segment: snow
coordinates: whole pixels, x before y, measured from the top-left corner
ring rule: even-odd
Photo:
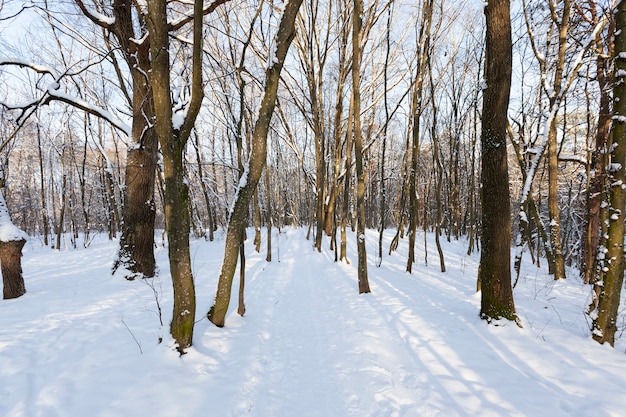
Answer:
[[[13,224],[11,220],[4,196],[2,191],[0,189],[0,242],[7,242],[23,240],[28,240],[29,238],[28,234],[23,231]]]
[[[528,219],[526,213],[522,210],[521,212],[520,210],[519,217],[521,222],[528,223]]]
[[[277,53],[277,40],[274,38],[271,42],[270,46],[269,51],[268,59],[266,65],[266,69],[268,70],[274,67],[279,61],[276,55]]]
[[[0,60],[0,66],[7,65],[17,65],[21,67],[29,68],[40,74],[48,74],[52,76],[52,77],[56,79],[56,72],[52,68],[34,63],[33,62],[18,58],[4,58]]]
[[[465,256],[467,242],[441,242],[449,270],[446,274],[417,261],[412,275],[404,273],[407,251],[406,238],[392,257],[384,257],[380,269],[369,263],[370,294],[358,296],[355,235],[348,236],[348,255],[353,263],[334,263],[331,251],[313,252],[303,230],[287,229],[273,235],[275,262],[268,263],[247,243],[246,317],[239,317],[232,307],[222,330],[203,319],[196,323],[194,345],[182,358],[175,352],[166,327],[171,320],[172,294],[166,248],[156,248],[160,276],[151,280],[126,281],[109,273],[118,243],[97,235],[89,249],[52,251],[33,239],[25,246],[23,264],[27,292],[22,298],[0,301],[0,415],[10,417],[33,416],[148,416],[155,417],[186,416],[340,416],[544,416],[618,417],[626,407],[626,356],[626,339],[618,339],[615,349],[593,342],[585,314],[590,287],[583,285],[572,270],[569,280],[554,281],[547,272],[524,261],[514,298],[523,329],[505,321],[499,326],[488,325],[478,317],[481,296],[474,291],[479,256]],[[192,241],[191,249],[198,299],[197,317],[203,318],[213,299],[224,243],[223,231],[214,242]],[[367,248],[375,253],[377,233],[368,233]],[[423,244],[417,246],[416,259],[423,259]],[[395,231],[385,231],[386,248]],[[160,325],[158,305],[162,308],[164,328]],[[428,234],[430,248],[434,247],[434,235]],[[236,287],[231,306],[236,306]],[[623,312],[617,325],[623,327]]]
[[[88,13],[91,17],[92,18],[98,21],[100,25],[107,26],[109,27],[115,24],[115,18],[107,16],[97,11],[92,9],[87,9],[85,6],[85,13]]]
[[[184,123],[186,115],[184,114],[187,112],[177,112],[172,114],[172,126],[174,130],[180,130],[182,126]]]

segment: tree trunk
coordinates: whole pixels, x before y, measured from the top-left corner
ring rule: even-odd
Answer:
[[[550,122],[548,136],[548,207],[550,222],[550,238],[551,248],[554,255],[554,262],[552,270],[555,280],[566,278],[564,256],[562,244],[560,214],[558,202],[558,160],[557,137],[557,120],[554,116]],[[559,47],[553,84],[554,90],[550,99],[550,108],[553,109],[558,105],[557,98],[561,91],[561,87],[565,65],[567,44],[567,36],[569,28],[569,24],[571,5],[570,0],[563,0],[563,13],[559,25]]]
[[[22,274],[21,261],[22,249],[28,237],[25,232],[16,227],[11,221],[3,192],[0,189],[0,226],[2,229],[2,236],[0,236],[0,266],[2,274],[3,284],[3,299],[9,299],[21,297],[26,292],[24,280]]]
[[[177,345],[177,349],[182,355],[192,343],[196,308],[195,292],[189,247],[189,236],[190,226],[188,192],[183,164],[185,147],[200,109],[203,97],[202,78],[202,10],[203,4],[202,0],[195,0],[193,10],[193,37],[191,97],[186,105],[185,117],[180,125],[174,128],[173,123],[172,96],[170,74],[169,33],[167,19],[167,0],[155,0],[148,3],[148,27],[150,34],[150,52],[152,59],[151,85],[156,119],[155,130],[162,150],[165,188],[164,193],[165,217],[168,240],[168,252],[174,295],[172,321],[170,325],[170,332]]]
[[[430,34],[432,11],[432,1],[425,1],[423,4],[423,15],[418,42],[418,62],[415,77],[413,91],[411,98],[411,120],[412,124],[410,146],[407,150],[410,160],[408,171],[409,204],[408,208],[409,218],[408,231],[409,243],[406,272],[411,273],[413,264],[415,261],[415,246],[419,213],[419,199],[417,186],[418,178],[418,163],[420,147],[420,122],[422,111],[422,106],[424,74],[426,70],[426,62],[430,47]]]
[[[131,102],[133,115],[131,133],[131,144],[127,152],[125,176],[125,184],[123,196],[120,246],[113,269],[114,273],[119,266],[128,270],[127,280],[137,277],[153,277],[156,272],[156,262],[154,256],[154,226],[156,210],[154,200],[156,169],[158,157],[158,139],[153,125],[155,115],[150,83],[146,75],[150,73],[150,58],[148,42],[137,43],[134,39],[140,39],[145,33],[135,33],[135,25],[131,1],[114,1],[113,14],[116,22],[110,29],[122,46],[122,52],[129,67],[132,83],[132,93]],[[137,26],[144,28],[143,16],[139,15],[142,22]],[[120,79],[120,84],[124,85],[124,80]]]
[[[355,164],[357,179],[357,233],[358,273],[358,286],[360,294],[370,292],[368,277],[366,245],[365,228],[366,215],[365,214],[365,176],[363,166],[363,147],[361,129],[361,109],[360,86],[361,76],[360,71],[362,55],[361,45],[362,33],[363,0],[354,0],[353,23],[353,34],[352,41],[353,53],[352,68],[353,88],[352,92],[353,96],[353,110],[352,114],[354,138]]]
[[[261,229],[261,215],[258,198],[258,191],[254,193],[252,204],[253,216],[253,225],[255,230],[255,234],[253,242],[256,252],[260,254],[261,242],[262,244]]]
[[[608,343],[613,347],[617,328],[618,311],[620,305],[625,266],[624,253],[624,215],[626,208],[626,191],[624,187],[626,180],[626,108],[626,58],[622,54],[626,49],[626,34],[621,29],[626,26],[626,3],[619,1],[616,14],[615,55],[615,68],[613,132],[609,165],[605,168],[608,172],[610,186],[608,206],[609,214],[608,240],[604,251],[602,283],[599,294],[597,313],[593,321],[592,338],[600,343]]]
[[[390,40],[392,11],[392,7],[389,7],[387,17],[385,39],[386,48],[385,49],[385,61],[383,71],[384,104],[385,118],[385,123],[383,129],[379,166],[380,184],[380,219],[379,230],[377,267],[382,266],[383,250],[383,236],[386,224],[386,213],[387,209],[386,198],[385,163],[388,129],[390,120],[388,98],[388,71],[391,45]]]
[[[443,166],[441,160],[439,145],[439,140],[437,134],[437,109],[435,99],[435,87],[433,79],[433,73],[430,58],[430,54],[428,54],[429,57],[427,61],[431,92],[432,115],[431,134],[431,139],[433,146],[433,163],[436,169],[436,190],[435,194],[436,204],[435,235],[435,240],[439,258],[441,272],[446,272],[445,260],[440,241],[442,217],[442,203],[441,199],[443,182]],[[450,226],[448,224],[448,239],[449,241]]]
[[[267,239],[267,245],[266,262],[272,262],[272,245],[271,247],[272,239],[272,201],[271,194],[270,179],[269,170],[266,169],[265,172],[266,199],[267,200],[266,205],[267,205],[266,210]]]
[[[37,138],[39,161],[40,185],[41,188],[40,192],[41,198],[41,211],[43,227],[43,231],[44,245],[47,246],[49,245],[49,240],[50,228],[48,212],[47,197],[46,198],[45,179],[43,153],[41,141],[41,135],[40,126],[37,122]]]
[[[512,48],[509,0],[492,0],[484,7],[486,18],[486,44],[485,71],[486,87],[483,93],[483,103],[481,145],[482,168],[481,173],[482,229],[481,254],[478,278],[481,289],[481,306],[480,317],[488,321],[502,319],[517,320],[511,285],[510,254],[511,232],[510,203],[506,143],[507,113],[510,93],[512,66]]]
[[[203,159],[201,155],[200,148],[199,138],[196,132],[195,135],[193,144],[196,153],[196,157],[198,165],[198,172],[199,180],[207,210],[208,224],[206,228],[208,232],[205,232],[205,238],[212,242],[214,240],[215,222],[212,210],[208,187],[204,175],[203,163]]]
[[[3,281],[4,286],[3,291],[3,299],[9,299],[21,297],[26,292],[24,280],[22,274],[21,261],[22,249],[27,240],[22,239],[4,242],[0,242],[0,262]]]
[[[585,283],[592,283],[598,279],[597,260],[598,247],[601,240],[600,232],[602,227],[601,222],[601,215],[602,211],[601,204],[605,191],[605,186],[603,172],[607,164],[608,146],[610,138],[611,116],[611,107],[610,103],[611,97],[609,87],[607,57],[602,53],[598,53],[596,57],[596,77],[600,96],[597,128],[595,138],[595,148],[592,153],[591,166],[588,170],[593,170],[593,175],[588,174],[589,182],[584,234],[580,268]],[[604,52],[604,41],[602,35],[598,33],[595,39],[596,48],[600,51]],[[590,7],[592,14],[592,21],[594,25],[598,24],[595,1]],[[608,44],[608,53],[612,55],[613,51],[611,42]],[[610,24],[609,33],[613,34],[614,26]]]
[[[275,56],[266,72],[265,90],[258,116],[252,135],[252,148],[247,167],[240,181],[227,230],[223,262],[220,272],[214,305],[207,314],[208,318],[218,327],[223,327],[230,300],[233,279],[237,262],[240,234],[245,225],[249,203],[256,188],[266,163],[267,147],[267,137],[272,116],[275,106],[280,75],[287,52],[295,34],[294,23],[300,7],[302,0],[291,0],[286,6],[274,41],[275,49]]]

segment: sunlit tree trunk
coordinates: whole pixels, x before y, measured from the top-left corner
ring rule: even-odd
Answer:
[[[172,96],[170,75],[169,33],[167,19],[167,0],[154,0],[149,3],[147,23],[150,34],[150,51],[152,60],[151,83],[156,119],[155,128],[163,156],[165,221],[168,240],[168,251],[174,296],[172,321],[170,325],[170,333],[176,342],[178,351],[182,354],[192,344],[196,305],[195,290],[191,268],[191,260],[189,248],[189,233],[190,229],[188,192],[183,165],[185,147],[200,109],[203,97],[202,76],[202,15],[203,0],[194,1],[191,97],[186,105],[186,112],[183,122],[175,127],[173,123]]]
[[[407,151],[410,156],[410,162],[408,174],[408,200],[409,206],[408,211],[409,219],[408,230],[409,244],[406,271],[411,273],[413,264],[415,261],[415,248],[419,210],[418,181],[418,161],[420,152],[420,138],[421,134],[420,127],[420,122],[423,109],[423,95],[425,75],[429,69],[427,65],[428,58],[431,52],[430,42],[431,38],[431,27],[433,11],[433,4],[432,0],[425,0],[422,5],[422,18],[418,40],[417,51],[417,65],[413,89],[411,97],[411,119],[412,123],[410,147]]]
[[[439,140],[437,133],[438,115],[435,99],[435,85],[433,79],[433,74],[430,57],[427,61],[431,93],[430,95],[432,107],[431,140],[433,145],[433,163],[436,173],[436,189],[435,193],[436,207],[435,232],[435,241],[439,259],[441,272],[446,272],[445,259],[440,241],[442,217],[442,205],[443,167],[441,160]],[[450,229],[450,225],[448,225],[448,230]]]
[[[361,128],[361,103],[360,88],[361,76],[360,72],[362,56],[361,44],[362,38],[362,26],[363,4],[363,0],[354,0],[352,43],[353,50],[352,71],[353,86],[352,84],[353,106],[352,111],[355,159],[355,164],[357,180],[357,224],[356,233],[358,260],[358,283],[359,293],[370,293],[368,276],[365,229],[366,216],[365,213],[365,181],[363,165],[363,148]]]
[[[595,37],[594,43],[598,52],[595,59],[596,67],[596,77],[599,93],[599,103],[598,118],[594,148],[592,152],[591,165],[590,169],[594,172],[590,176],[586,211],[586,216],[583,234],[583,245],[581,257],[580,270],[585,283],[594,283],[598,280],[597,259],[598,248],[601,240],[602,220],[602,211],[601,203],[605,194],[605,182],[602,174],[607,163],[611,121],[611,97],[608,73],[609,67],[606,53],[613,55],[613,45],[610,40],[607,45],[599,31]],[[591,24],[598,25],[597,5],[595,1],[589,0],[589,8],[591,15]],[[614,25],[610,25],[608,31],[611,40],[614,32]]]
[[[608,343],[613,346],[617,329],[618,311],[620,305],[625,266],[624,257],[624,216],[626,207],[626,58],[624,54],[626,50],[626,2],[620,1],[617,7],[616,17],[615,48],[614,54],[615,62],[615,80],[614,89],[612,143],[610,149],[610,160],[606,168],[610,185],[608,205],[609,221],[607,242],[605,247],[600,249],[603,256],[601,281],[597,310],[593,321],[592,338],[600,343]]]
[[[275,49],[275,56],[270,60],[271,66],[266,70],[265,89],[258,116],[252,135],[251,152],[247,167],[241,180],[229,220],[226,237],[224,256],[218,282],[215,301],[207,315],[209,319],[218,327],[223,327],[230,300],[233,279],[237,263],[240,233],[245,226],[249,204],[253,194],[257,186],[266,163],[267,147],[267,136],[275,106],[280,75],[288,50],[295,34],[294,23],[300,7],[302,0],[292,0],[287,3],[274,41]]]
[[[128,0],[113,1],[112,13],[115,19],[113,23],[104,22],[92,15],[84,5],[82,0],[74,0],[82,12],[96,24],[102,26],[105,31],[114,35],[121,46],[121,50],[129,70],[131,82],[131,91],[126,90],[126,76],[122,75],[122,70],[114,59],[114,68],[118,77],[120,86],[132,109],[131,139],[126,158],[125,185],[123,194],[120,245],[114,267],[114,272],[119,266],[128,270],[127,279],[138,277],[153,277],[156,272],[156,262],[154,256],[154,226],[156,210],[154,200],[155,183],[158,154],[158,141],[153,126],[154,111],[150,83],[147,76],[150,72],[150,62],[148,42],[135,42],[144,36],[145,25],[143,14],[135,14],[133,2]],[[139,18],[139,24],[135,25],[135,18]],[[140,33],[134,32],[138,26]]]

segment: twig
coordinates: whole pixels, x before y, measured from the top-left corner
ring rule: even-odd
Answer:
[[[137,345],[139,349],[141,354],[143,354],[143,351],[140,343],[126,323],[123,317],[122,316],[121,320],[123,324],[134,340]]]

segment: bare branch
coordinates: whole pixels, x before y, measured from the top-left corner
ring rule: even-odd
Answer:
[[[4,66],[13,65],[19,66],[21,68],[28,68],[40,74],[47,74],[51,75],[55,80],[57,78],[54,70],[49,67],[44,66],[28,61],[17,58],[5,58],[0,60],[0,66]]]
[[[192,10],[183,16],[173,21],[168,23],[168,31],[175,31],[192,22],[194,17],[194,11]],[[211,3],[204,6],[202,11],[202,15],[205,16],[215,11],[217,7],[231,0],[216,0]]]
[[[75,2],[84,15],[97,25],[108,30],[112,30],[115,23],[115,19],[97,12],[97,11],[90,10],[84,5],[83,0],[75,0]]]
[[[76,97],[74,97],[59,90],[60,86],[58,83],[52,83],[46,92],[48,96],[41,104],[47,104],[52,101],[59,101],[65,103],[82,110],[88,113],[101,118],[109,122],[114,127],[130,137],[131,133],[131,127],[116,117],[107,110],[89,103]]]

